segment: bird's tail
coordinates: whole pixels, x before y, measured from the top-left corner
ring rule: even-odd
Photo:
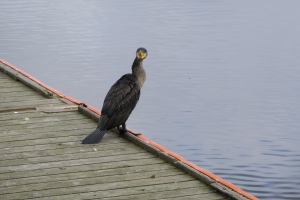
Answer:
[[[83,140],[82,139],[82,144],[92,144],[100,142],[100,141],[103,137],[106,132],[106,130],[100,130],[100,128],[98,128],[95,130],[90,134]]]

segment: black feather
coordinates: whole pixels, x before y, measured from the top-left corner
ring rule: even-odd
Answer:
[[[106,130],[101,130],[98,128],[95,130],[82,141],[82,144],[91,144],[98,143],[103,137],[106,132]]]

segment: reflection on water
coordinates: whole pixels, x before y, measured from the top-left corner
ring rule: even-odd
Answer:
[[[103,99],[111,85],[122,75],[129,72],[137,48],[142,46],[147,48],[149,55],[144,64],[147,74],[147,79],[142,91],[140,102],[128,122],[129,126],[203,167],[236,184],[262,199],[300,199],[300,161],[299,157],[300,105],[300,25],[299,2],[281,2],[265,1],[253,3],[237,2],[233,4],[213,1],[171,1],[167,2],[153,1],[110,2],[73,0],[65,1],[30,1],[18,0],[14,1],[2,0],[0,16],[0,56],[58,90],[101,109]]]

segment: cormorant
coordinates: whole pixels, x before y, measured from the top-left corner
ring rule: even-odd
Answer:
[[[82,141],[83,144],[89,144],[98,143],[102,138],[107,131],[113,128],[117,127],[121,134],[127,131],[126,128],[126,122],[130,115],[132,111],[135,107],[139,99],[140,95],[140,91],[145,81],[146,77],[146,73],[143,67],[143,61],[148,55],[146,48],[138,48],[136,52],[136,57],[133,63],[132,68],[132,74],[126,74],[121,77],[110,89],[107,94],[105,98],[101,112],[100,118],[96,130],[94,131],[83,140]],[[122,125],[122,128],[119,126]]]

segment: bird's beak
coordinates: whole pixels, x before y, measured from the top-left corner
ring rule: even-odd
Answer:
[[[137,53],[137,57],[140,59],[144,58],[146,55],[146,53],[142,51],[138,51]]]

